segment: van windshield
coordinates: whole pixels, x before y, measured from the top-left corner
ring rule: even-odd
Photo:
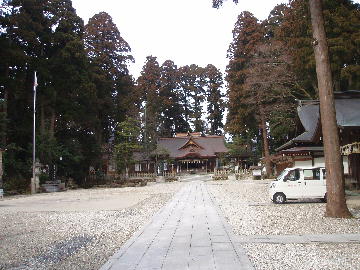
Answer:
[[[283,179],[286,174],[287,176],[288,170],[283,170],[279,176],[277,177],[275,181],[278,181]]]

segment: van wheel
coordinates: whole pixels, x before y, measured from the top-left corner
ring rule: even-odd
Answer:
[[[327,194],[326,192],[324,198],[321,199],[322,202],[326,203],[327,201]]]
[[[273,198],[273,202],[277,204],[281,204],[285,203],[286,199],[285,195],[282,193],[278,193],[274,194]]]

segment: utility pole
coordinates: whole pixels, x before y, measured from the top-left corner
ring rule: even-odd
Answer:
[[[340,150],[339,136],[336,115],[335,103],[334,99],[330,63],[322,10],[322,0],[309,0],[313,35],[313,42],[316,64],[316,70],[318,83],[320,106],[320,111],[323,139],[325,159],[327,188],[327,198],[326,211],[325,215],[329,217],[346,218],[351,216],[346,204],[345,195],[344,178],[342,160]]]
[[[35,155],[36,147],[36,93],[37,81],[36,70],[34,73],[34,81],[33,90],[34,94],[33,103],[33,160],[32,169],[31,188],[31,194],[35,194],[36,192],[35,174],[36,158],[36,153]]]

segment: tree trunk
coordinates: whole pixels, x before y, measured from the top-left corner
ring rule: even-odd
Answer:
[[[8,109],[8,105],[9,91],[7,86],[5,83],[4,92],[4,98],[3,105],[4,119],[3,128],[4,130],[1,139],[1,143],[0,147],[6,148],[7,136],[7,125]],[[6,80],[9,80],[9,69],[7,66],[6,70],[5,75]]]
[[[3,155],[3,151],[4,150],[0,149],[0,190],[3,186],[3,160],[2,162],[3,158],[2,160]]]
[[[40,107],[40,134],[42,134],[42,136],[45,132],[45,111],[43,102],[42,100]]]
[[[313,34],[314,42],[313,40],[314,47],[318,85],[319,91],[320,111],[323,137],[325,160],[327,175],[327,198],[326,211],[325,215],[331,217],[343,218],[352,217],[346,205],[345,194],[343,168],[340,152],[339,137],[336,116],[335,104],[333,95],[332,80],[329,57],[328,52],[328,48],[324,26],[324,21],[322,11],[322,0],[309,0]]]
[[[260,106],[260,118],[261,124],[260,122],[260,127],[262,131],[263,147],[264,151],[264,155],[266,172],[266,176],[267,178],[272,175],[272,169],[270,157],[270,153],[269,146],[267,129],[266,127],[265,114],[264,110],[262,106]]]
[[[3,167],[3,153],[6,149],[7,141],[7,125],[8,107],[8,103],[9,93],[8,88],[5,84],[4,91],[3,111],[4,115],[3,124],[2,128],[4,129],[0,140],[0,188],[3,188],[3,172],[4,174]],[[9,79],[9,67],[6,68],[5,77],[8,81]]]
[[[55,111],[52,107],[51,112],[50,127],[50,136],[53,138],[55,135],[55,128],[56,116]]]

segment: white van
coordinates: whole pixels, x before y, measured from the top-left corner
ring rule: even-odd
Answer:
[[[279,204],[283,203],[287,200],[309,198],[319,198],[326,202],[326,172],[324,167],[297,167],[293,168],[287,168],[278,176],[276,180],[270,183],[269,192],[270,199],[275,203]]]

